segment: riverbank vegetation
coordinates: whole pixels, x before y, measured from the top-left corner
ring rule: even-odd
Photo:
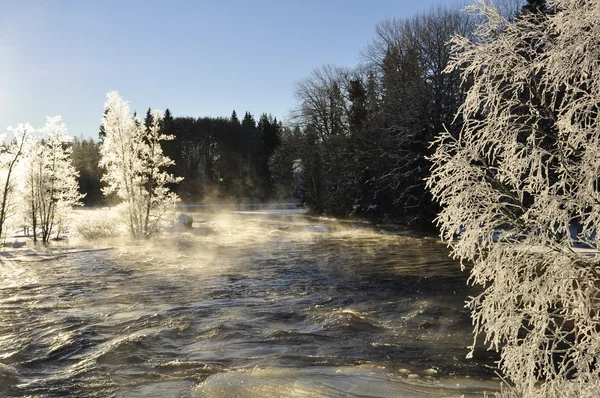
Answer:
[[[76,179],[79,174],[71,162],[72,147],[70,145],[71,138],[67,133],[67,128],[59,116],[47,118],[47,124],[37,131],[41,137],[34,135],[35,130],[30,124],[22,124],[8,131],[15,135],[11,143],[2,143],[0,159],[0,190],[1,194],[0,211],[0,239],[4,239],[8,232],[21,227],[26,234],[30,231],[34,242],[39,238],[46,244],[55,235],[59,237],[66,225],[72,207],[79,204],[83,195],[79,193]]]
[[[438,217],[443,239],[452,242],[454,256],[471,265],[471,281],[485,290],[469,302],[477,336],[481,334],[488,345],[501,353],[500,370],[512,384],[505,392],[508,397],[594,397],[600,390],[600,284],[598,254],[599,240],[597,229],[600,224],[598,171],[600,166],[600,122],[598,111],[600,86],[600,3],[594,0],[558,0],[545,7],[523,13],[513,21],[508,21],[486,2],[469,8],[482,19],[472,37],[454,36],[451,43],[452,55],[447,72],[459,72],[462,80],[468,87],[458,117],[461,121],[459,134],[447,129],[434,143],[433,170],[428,183],[442,209]]]

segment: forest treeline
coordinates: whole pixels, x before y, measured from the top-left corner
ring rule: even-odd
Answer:
[[[445,73],[450,57],[449,39],[456,33],[468,38],[474,31],[477,22],[459,7],[451,8],[441,6],[405,19],[390,19],[376,26],[376,36],[360,55],[361,63],[352,68],[327,65],[314,69],[310,75],[296,83],[294,92],[297,104],[285,126],[275,118],[263,113],[257,121],[247,111],[240,120],[235,112],[229,117],[173,117],[168,109],[161,124],[165,134],[173,135],[174,139],[163,143],[164,153],[176,162],[170,172],[185,179],[172,188],[186,202],[252,202],[270,200],[297,200],[314,212],[342,216],[383,218],[417,226],[429,226],[439,210],[424,186],[431,165],[427,159],[432,152],[430,145],[436,135],[445,129],[458,132],[462,124],[454,118],[464,99],[465,86],[456,72]],[[97,165],[99,142],[79,139],[74,142],[73,161],[80,174],[80,184],[86,205],[102,204],[100,176],[102,171]],[[519,10],[517,1],[504,3],[506,13],[515,15]]]
[[[429,177],[431,164],[428,159],[435,149],[430,146],[437,134],[445,130],[456,136],[463,126],[456,114],[463,103],[470,82],[461,80],[459,70],[446,70],[453,53],[449,43],[452,36],[473,37],[481,18],[458,7],[439,6],[405,19],[389,19],[377,25],[375,38],[360,54],[361,63],[352,68],[327,65],[314,69],[309,76],[297,82],[294,89],[297,105],[293,112],[290,124],[294,129],[282,137],[281,144],[271,160],[271,169],[277,183],[296,188],[305,204],[314,211],[339,216],[356,216],[391,220],[419,227],[430,227],[439,210],[425,186],[425,180]],[[500,12],[510,20],[522,13],[537,11],[544,6],[545,0],[500,0],[495,2]]]
[[[291,133],[283,137],[280,151],[288,155],[275,158],[279,168],[289,169],[294,159],[301,159],[303,198],[311,209],[336,215],[358,215],[392,219],[408,224],[424,226],[430,224],[438,210],[425,188],[425,179],[429,174],[429,163],[426,158],[430,151],[429,146],[435,135],[445,128],[459,129],[459,123],[451,123],[463,99],[463,90],[457,73],[443,73],[451,55],[447,43],[453,33],[468,35],[474,24],[462,10],[440,7],[408,19],[392,19],[383,22],[376,27],[376,38],[362,53],[363,63],[354,68],[344,68],[327,65],[316,69],[307,77],[296,84],[295,95],[298,102],[291,121],[298,127]]]
[[[168,108],[160,123],[163,134],[174,136],[172,140],[162,142],[163,152],[176,163],[167,171],[185,179],[177,184],[173,184],[169,187],[178,194],[184,202],[189,203],[228,201],[234,203],[263,201],[278,197],[269,168],[269,160],[278,146],[284,128],[278,120],[270,115],[262,114],[258,121],[247,111],[241,121],[234,110],[230,118],[220,117],[173,117]],[[76,138],[73,143],[73,162],[79,173],[80,191],[87,195],[81,200],[88,206],[109,204],[111,197],[105,198],[101,191],[103,186],[101,180],[103,170],[99,167],[100,147],[104,134],[102,127],[99,134],[99,140]],[[152,122],[151,109],[148,109],[143,123],[149,126]]]

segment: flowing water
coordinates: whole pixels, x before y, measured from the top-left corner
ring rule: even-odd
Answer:
[[[497,391],[499,384],[493,373],[494,357],[479,349],[474,359],[464,359],[471,341],[471,323],[464,303],[468,295],[477,293],[466,287],[466,276],[448,256],[448,249],[434,238],[420,237],[379,227],[311,219],[303,215],[272,211],[213,215],[196,213],[193,230],[162,236],[150,242],[113,241],[94,245],[74,241],[45,250],[28,247],[0,253],[0,396],[147,397],[399,397],[482,396],[485,391]]]

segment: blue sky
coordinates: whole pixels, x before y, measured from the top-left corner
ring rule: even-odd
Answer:
[[[116,1],[83,0],[61,1],[0,0],[0,129],[26,121],[38,127],[44,124],[45,116],[62,115],[72,135],[96,138],[106,93],[115,88],[141,114],[149,107],[165,110],[168,106],[175,116],[229,116],[234,108],[241,116],[247,109],[257,117],[263,112],[271,113],[279,119],[285,119],[294,104],[293,83],[308,75],[312,69],[329,63],[341,66],[355,66],[361,51],[374,37],[376,24],[387,18],[411,16],[436,4],[452,5],[465,2],[454,0],[319,0],[207,0],[185,1],[124,0]]]

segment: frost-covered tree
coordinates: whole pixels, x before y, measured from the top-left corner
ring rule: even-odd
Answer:
[[[443,208],[438,218],[442,237],[451,243],[454,256],[470,267],[470,281],[483,287],[483,293],[470,300],[476,338],[482,334],[487,344],[501,353],[500,368],[510,383],[505,395],[535,397],[597,396],[600,386],[600,234],[596,233],[600,224],[600,3],[596,0],[557,0],[549,3],[553,12],[546,15],[525,13],[509,23],[489,4],[480,2],[469,9],[484,16],[473,39],[457,36],[452,40],[453,56],[448,71],[459,70],[468,89],[466,100],[459,113],[464,123],[459,134],[443,133],[436,142],[432,175],[427,184]]]
[[[67,127],[61,120],[61,116],[47,117],[47,122],[39,131],[44,139],[40,140],[30,137],[27,143],[23,161],[24,167],[24,177],[21,181],[25,206],[23,210],[31,225],[34,241],[37,240],[37,229],[40,228],[42,241],[46,244],[50,239],[54,231],[59,235],[73,206],[80,204],[81,195],[78,190],[77,178],[78,174],[71,161],[72,148],[70,144],[72,137],[68,136]]]
[[[21,194],[23,201],[21,208],[21,214],[26,234],[30,227],[30,232],[33,236],[34,242],[37,242],[37,233],[39,225],[39,216],[38,211],[40,196],[38,193],[39,189],[42,185],[42,175],[43,163],[42,146],[36,136],[30,135],[27,140],[24,147],[24,158],[20,166],[20,172],[22,179],[20,186]]]
[[[6,130],[14,136],[13,141],[7,144],[4,140],[5,136],[0,138],[0,239],[4,238],[10,219],[16,215],[18,209],[17,202],[18,184],[19,180],[17,173],[19,162],[23,155],[26,142],[29,136],[34,130],[30,124],[20,124],[15,128],[10,127]]]
[[[169,191],[167,184],[179,182],[182,178],[177,178],[164,170],[174,162],[163,154],[160,141],[172,140],[172,136],[163,134],[160,126],[161,116],[160,112],[153,111],[144,123],[140,122],[136,115],[132,116],[129,105],[115,90],[107,93],[107,98],[102,126],[105,135],[101,145],[101,166],[106,168],[106,174],[102,177],[108,186],[103,190],[106,195],[114,191],[123,201],[125,222],[131,235],[135,237],[147,237],[159,231],[169,210],[174,208],[179,199],[175,193]]]

